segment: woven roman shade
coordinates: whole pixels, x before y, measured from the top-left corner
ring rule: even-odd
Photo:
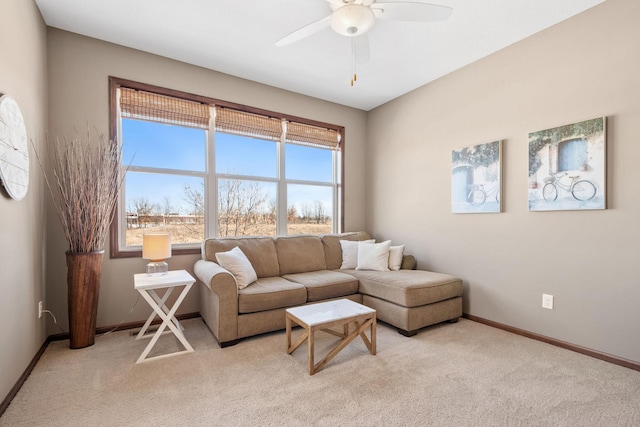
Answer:
[[[337,130],[330,129],[289,121],[287,123],[286,142],[295,144],[311,146],[319,148],[328,148],[334,150],[338,150],[340,145],[341,135]]]
[[[219,132],[229,133],[238,135],[247,136],[276,141],[280,139],[283,131],[281,119],[241,111],[222,107],[216,106],[215,130]]]
[[[129,118],[154,121],[163,123],[205,129],[209,129],[210,113],[210,105],[193,101],[125,87],[120,87],[120,110],[123,118]],[[283,133],[283,119],[215,105],[215,131],[270,140],[279,141]],[[285,142],[290,143],[334,150],[338,150],[340,145],[341,133],[337,130],[291,121],[286,121],[286,129]]]
[[[209,127],[209,106],[205,104],[173,97],[122,87],[120,89],[120,102],[121,114],[123,118],[129,118],[155,121],[170,124],[206,129]]]

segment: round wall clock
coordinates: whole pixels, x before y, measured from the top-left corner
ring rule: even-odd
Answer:
[[[0,99],[0,178],[5,189],[9,195],[16,200],[22,200],[28,191],[29,183],[29,154],[26,131],[22,114],[16,101],[7,95],[3,95]]]

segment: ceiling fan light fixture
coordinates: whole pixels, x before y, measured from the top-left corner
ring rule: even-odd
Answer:
[[[338,33],[345,36],[357,36],[365,33],[375,24],[375,16],[372,10],[368,7],[358,4],[347,4],[335,10],[331,16],[330,24],[332,29]]]

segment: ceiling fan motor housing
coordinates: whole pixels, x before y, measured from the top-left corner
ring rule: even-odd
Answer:
[[[355,36],[363,34],[369,30],[375,24],[375,16],[373,11],[369,7],[359,4],[349,3],[335,10],[331,16],[330,24],[333,30],[342,35],[347,36]]]

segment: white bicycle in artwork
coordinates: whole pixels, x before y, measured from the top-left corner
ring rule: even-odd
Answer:
[[[485,203],[488,197],[494,196],[495,201],[499,203],[500,199],[500,192],[499,185],[496,184],[487,188],[486,189],[484,184],[474,184],[470,186],[470,190],[467,197],[468,202],[473,206],[479,206]]]
[[[597,190],[595,185],[590,180],[579,180],[580,176],[578,175],[570,175],[566,172],[562,173],[554,174],[544,178],[545,184],[542,191],[542,195],[545,201],[550,202],[555,201],[558,197],[558,188],[560,188],[571,194],[575,200],[586,201],[593,199],[595,197]]]

